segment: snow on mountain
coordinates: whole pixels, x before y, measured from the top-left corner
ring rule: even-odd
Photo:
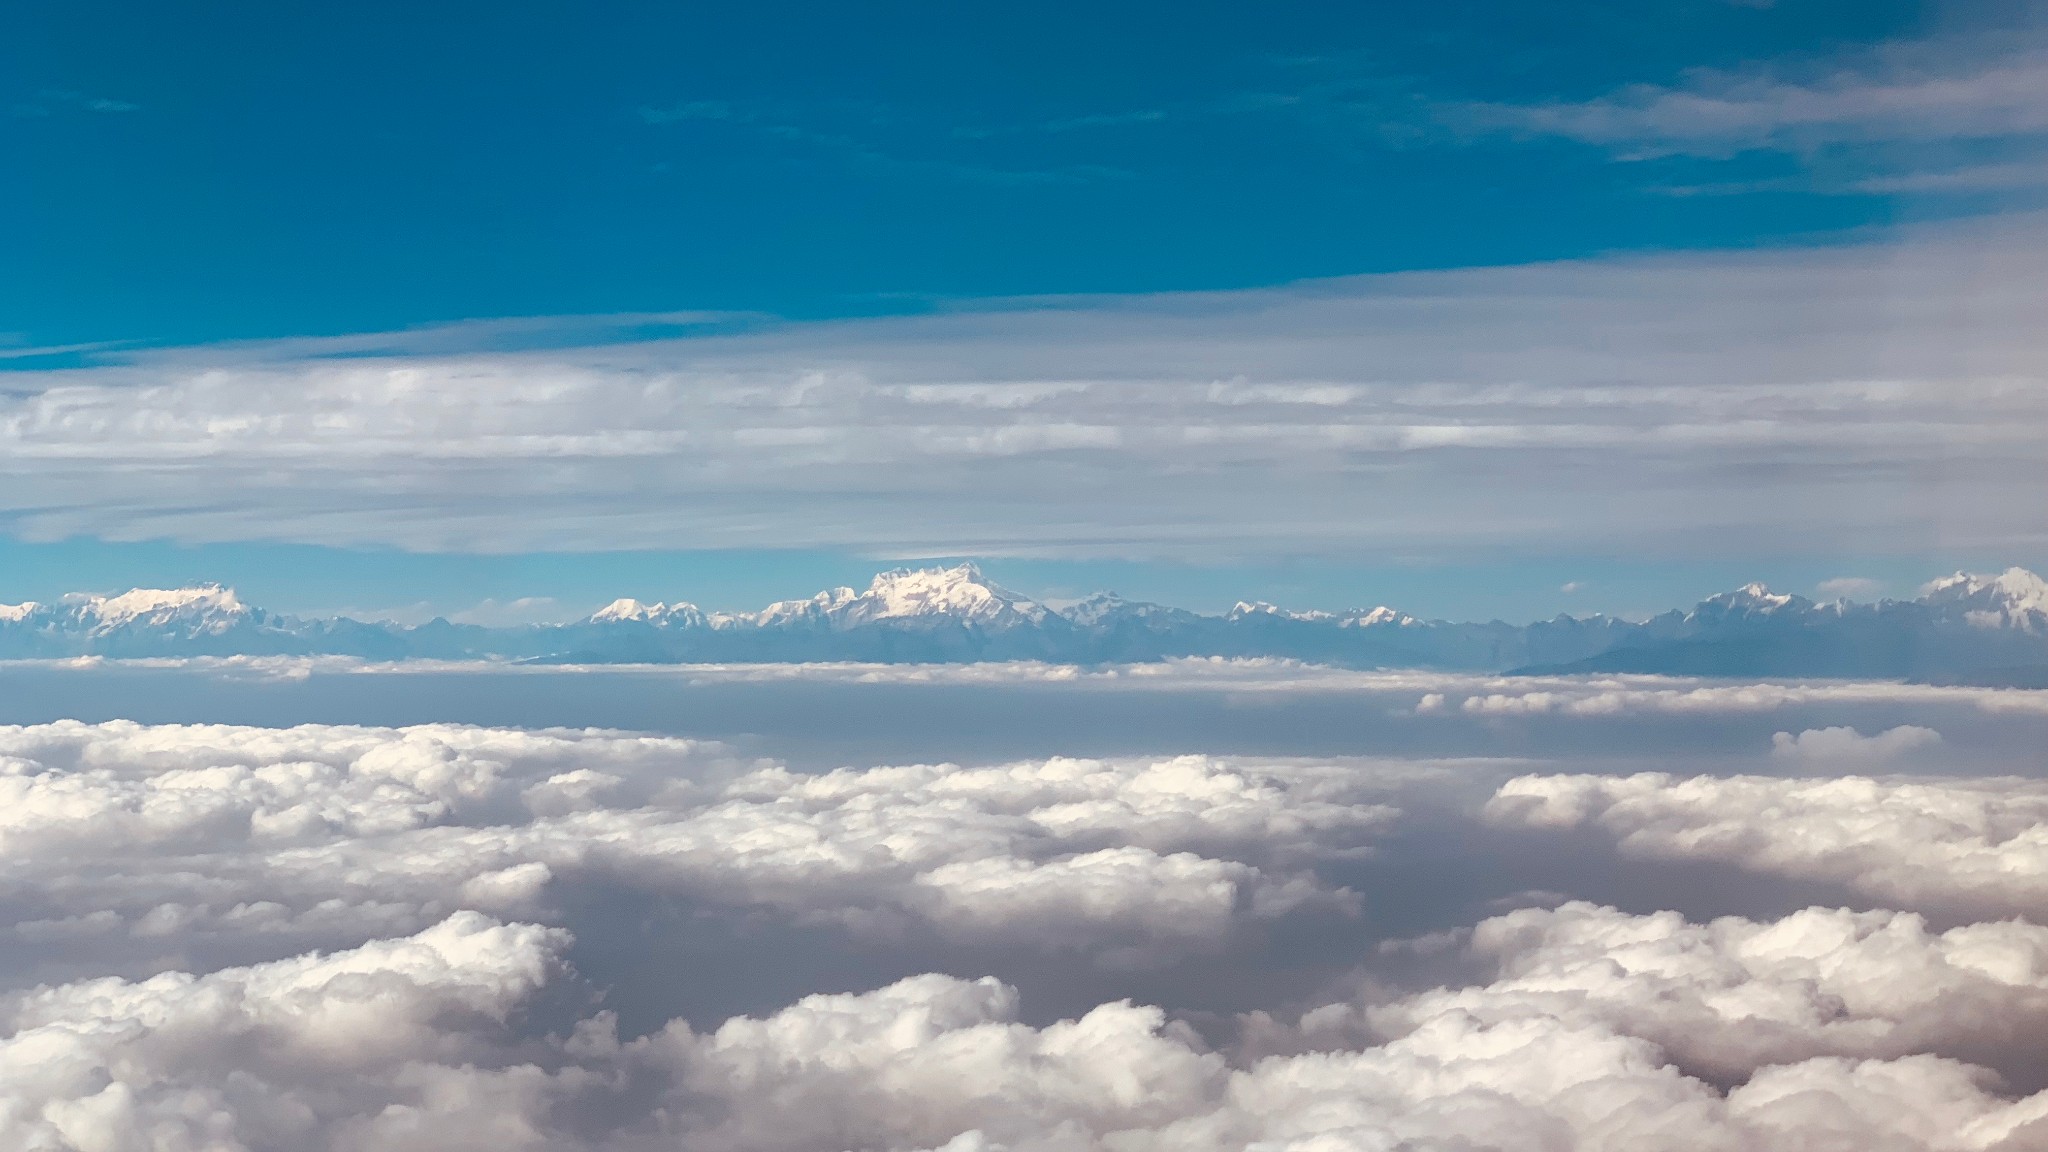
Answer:
[[[1128,600],[1112,592],[1096,593],[1059,609],[1058,614],[1077,627],[1084,629],[1110,628],[1126,622],[1134,622],[1157,626],[1201,619],[1198,615],[1185,610],[1147,602]]]
[[[1328,624],[1343,628],[1369,628],[1389,625],[1410,626],[1421,623],[1418,619],[1386,606],[1379,606],[1369,610],[1362,609],[1339,613],[1317,610],[1292,611],[1261,601],[1238,601],[1225,617],[1229,620],[1270,619],[1315,624]]]
[[[1919,602],[1939,611],[1960,612],[1969,624],[1982,628],[2011,628],[2033,633],[2048,633],[2048,581],[2025,568],[2012,567],[1994,577],[1960,572],[1934,581],[1924,587]]]
[[[134,589],[116,596],[76,595],[64,597],[64,606],[94,634],[132,627],[217,635],[253,618],[254,610],[241,602],[233,590],[216,584],[173,589]]]
[[[1694,611],[1694,615],[1731,615],[1754,616],[1770,615],[1787,609],[1797,609],[1812,606],[1812,602],[1794,595],[1773,593],[1763,583],[1753,582],[1733,591],[1717,594],[1701,602]]]
[[[829,627],[847,605],[860,595],[847,586],[819,592],[809,599],[778,601],[755,613],[720,613],[714,619],[714,623],[727,627],[787,627],[806,624]]]
[[[1239,601],[1227,612],[1226,619],[1233,621],[1249,619],[1265,619],[1315,623],[1328,622],[1338,620],[1336,614],[1318,610],[1294,611],[1283,609],[1271,603],[1262,601]]]
[[[926,616],[948,616],[986,625],[1014,625],[1020,623],[1043,623],[1052,613],[1045,606],[988,580],[975,564],[967,563],[948,569],[899,569],[877,575],[866,594],[847,603],[845,617],[856,622]]]
[[[1378,627],[1385,626],[1408,627],[1419,625],[1421,621],[1413,617],[1383,605],[1367,611],[1348,614],[1340,622],[1341,627]]]
[[[921,620],[954,620],[992,630],[1042,624],[1056,615],[1046,606],[988,580],[976,565],[968,563],[945,569],[898,569],[878,574],[864,593],[845,587],[823,592],[810,599],[778,602],[752,617],[755,626],[774,627],[811,623],[842,629],[888,621]]]
[[[671,605],[659,602],[647,603],[629,598],[620,598],[603,607],[586,619],[584,623],[594,625],[629,623],[644,624],[659,628],[689,628],[706,626],[707,616],[695,605],[684,601]]]
[[[1359,667],[1637,671],[1716,675],[1830,675],[1919,677],[2048,676],[2048,582],[2018,567],[1996,575],[1958,574],[1930,583],[1919,600],[1820,604],[1753,583],[1637,624],[1612,619],[1564,617],[1528,625],[1423,621],[1386,607],[1340,613],[1286,610],[1265,602],[1241,602],[1219,617],[1101,594],[1055,609],[991,581],[974,564],[881,572],[863,592],[845,586],[750,613],[704,613],[694,605],[621,599],[572,624],[493,628],[436,621],[416,628],[342,618],[310,620],[265,614],[220,585],[69,596],[52,603],[0,604],[0,657],[335,654],[377,659],[516,659],[588,663],[846,660],[912,662],[1029,659],[1082,663],[1147,661],[1191,656],[1278,657]]]

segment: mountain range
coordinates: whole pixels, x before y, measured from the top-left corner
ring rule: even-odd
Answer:
[[[1622,672],[1714,676],[1828,676],[2048,685],[2048,582],[2019,567],[1991,576],[1961,573],[1930,583],[1915,600],[1817,602],[1752,584],[1643,621],[1564,616],[1528,624],[1424,620],[1384,607],[1340,613],[1287,611],[1266,603],[1240,602],[1224,615],[1210,615],[1103,594],[1055,607],[1003,588],[970,563],[952,568],[882,572],[864,592],[844,587],[748,613],[706,612],[691,604],[618,600],[583,619],[560,624],[490,627],[436,620],[421,625],[275,614],[242,602],[232,590],[218,585],[66,597],[56,602],[0,605],[0,658],[345,655],[375,660],[482,659],[556,663],[650,663],[850,661],[938,663],[1028,659],[1081,664],[1141,662],[1188,656],[1273,657],[1352,667],[1555,673]]]

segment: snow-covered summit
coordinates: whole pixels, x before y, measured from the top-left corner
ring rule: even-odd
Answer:
[[[1700,602],[1688,616],[1695,619],[1768,617],[1789,610],[1796,612],[1812,606],[1812,602],[1797,595],[1774,593],[1763,583],[1751,582],[1735,590],[1714,595]]]
[[[1341,627],[1411,627],[1421,623],[1418,619],[1387,606],[1381,605],[1369,610],[1349,613],[1340,622]]]
[[[1046,606],[991,581],[971,562],[950,568],[896,569],[876,575],[864,593],[845,587],[822,592],[808,600],[776,602],[753,618],[763,628],[813,621],[841,629],[888,620],[949,619],[992,629],[1043,623],[1054,614]]]
[[[1252,618],[1278,619],[1301,622],[1328,622],[1338,619],[1335,614],[1318,610],[1294,611],[1283,609],[1269,602],[1261,601],[1238,601],[1228,612],[1226,619],[1234,621]]]
[[[175,629],[190,634],[220,634],[255,616],[255,610],[241,602],[233,589],[210,584],[174,589],[135,589],[113,596],[74,594],[63,598],[63,611],[79,624],[98,634],[124,628]]]
[[[707,618],[696,605],[686,602],[678,602],[672,605],[660,602],[648,603],[630,598],[620,598],[601,608],[586,619],[585,624],[637,623],[666,628],[703,626]]]
[[[942,615],[982,622],[1018,620],[1040,623],[1051,613],[1045,606],[991,581],[972,562],[945,569],[898,569],[876,575],[866,593],[848,605],[850,616],[871,619]]]
[[[1081,629],[1110,629],[1123,622],[1140,622],[1149,627],[1168,626],[1201,620],[1198,615],[1187,610],[1149,602],[1129,600],[1113,592],[1100,592],[1058,608],[1058,614]]]
[[[1968,622],[1979,627],[2014,628],[2030,632],[2048,632],[2048,581],[2025,568],[2013,567],[1994,576],[1961,572],[1931,582],[1922,589],[1921,602],[1939,610],[1960,611]]]
[[[1790,594],[1774,593],[1762,582],[1751,582],[1734,591],[1709,599],[1755,611],[1775,611],[1793,605],[1798,598]]]
[[[1336,613],[1320,610],[1286,610],[1265,601],[1238,601],[1225,617],[1231,621],[1250,619],[1272,619],[1315,624],[1332,624],[1341,628],[1350,628],[1412,625],[1420,622],[1413,617],[1386,606]]]

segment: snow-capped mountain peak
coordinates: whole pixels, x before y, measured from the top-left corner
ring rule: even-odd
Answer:
[[[1199,619],[1195,613],[1154,603],[1128,600],[1113,592],[1099,592],[1081,600],[1063,605],[1057,613],[1076,626],[1085,629],[1110,628],[1123,621],[1142,621],[1148,626],[1171,626],[1176,623]]]
[[[588,618],[590,622],[597,623],[636,621],[645,621],[665,613],[667,607],[659,601],[651,604],[628,598],[619,598],[599,609]]]
[[[705,624],[706,617],[696,605],[680,601],[672,605],[659,602],[649,603],[630,598],[619,598],[594,613],[583,622],[595,625],[633,623],[649,624],[659,627],[691,627]]]
[[[1261,617],[1302,622],[1325,622],[1339,619],[1335,614],[1321,610],[1290,611],[1265,601],[1239,601],[1232,607],[1226,619],[1235,620],[1256,617]]]
[[[966,563],[946,569],[898,569],[876,575],[867,591],[846,604],[845,613],[850,622],[913,617],[946,616],[981,623],[1041,622],[1051,613],[1045,606],[988,580],[974,563]]]
[[[949,568],[912,569],[901,568],[877,574],[863,593],[846,586],[820,593],[809,599],[776,602],[749,619],[760,627],[787,627],[808,622],[840,629],[884,621],[953,620],[989,629],[1041,624],[1055,615],[1048,607],[987,579],[975,564],[965,563]]]
[[[255,611],[240,601],[233,589],[214,584],[174,589],[134,589],[116,596],[74,595],[63,598],[71,614],[95,633],[133,627],[160,629],[178,627],[193,633],[221,633],[250,618]]]
[[[2030,632],[2048,632],[2048,581],[2025,568],[2013,567],[1994,576],[1961,572],[1931,582],[1922,589],[1921,602],[1939,610],[1960,610],[1971,625],[1992,628],[2010,627]]]
[[[1701,602],[1694,612],[1695,616],[1716,616],[1739,615],[1745,616],[1768,615],[1787,609],[1810,605],[1810,601],[1795,595],[1774,593],[1763,583],[1751,582],[1737,589],[1712,596]]]
[[[988,614],[1005,606],[1038,605],[987,580],[976,565],[969,563],[946,569],[898,569],[876,575],[864,598],[875,604],[874,615],[891,617],[934,614],[977,616]]]
[[[1380,605],[1368,611],[1349,614],[1341,622],[1343,627],[1411,626],[1419,623],[1418,619],[1384,605]]]

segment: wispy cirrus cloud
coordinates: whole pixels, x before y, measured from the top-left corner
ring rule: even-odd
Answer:
[[[1685,179],[1649,190],[1677,196],[1773,193],[1898,196],[2016,196],[2048,185],[2048,49],[2040,35],[2028,29],[1876,45],[1825,59],[1766,61],[1738,69],[1695,69],[1670,82],[1631,84],[1590,98],[1524,102],[1465,102],[1438,105],[1437,118],[1464,133],[1572,140],[1608,150],[1622,160],[1717,162],[1755,154],[1785,155],[1802,168],[1797,174],[1701,179],[1690,169]]]
[[[67,89],[44,89],[35,93],[33,97],[15,102],[9,111],[17,118],[43,118],[65,112],[79,112],[105,114],[133,113],[141,110],[141,105],[129,101]]]
[[[1891,45],[1846,59],[1797,65],[1767,64],[1740,71],[1698,70],[1671,84],[1636,84],[1587,100],[1532,103],[1466,103],[1449,110],[1469,127],[1564,137],[1611,148],[1624,155],[1641,158],[1669,155],[1722,156],[1753,149],[1801,152],[1832,144],[1937,142],[2035,136],[2048,131],[2048,47],[1974,40]]]

